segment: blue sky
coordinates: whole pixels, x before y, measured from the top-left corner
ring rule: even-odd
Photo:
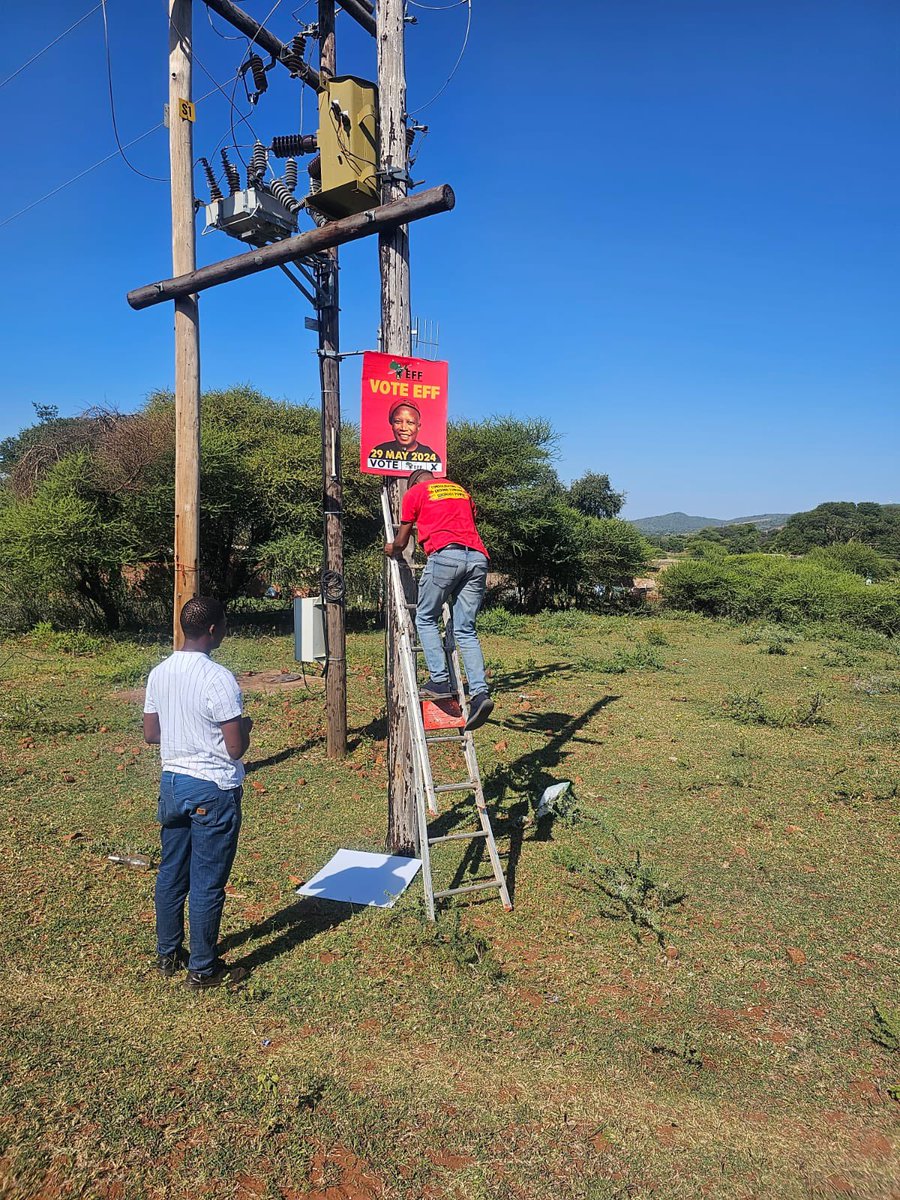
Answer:
[[[900,7],[892,0],[580,0],[564,5],[475,0],[468,50],[449,88],[419,117],[431,126],[413,175],[456,189],[456,211],[418,223],[412,230],[413,311],[441,323],[441,355],[450,361],[450,415],[475,417],[508,412],[549,416],[560,435],[558,468],[564,480],[598,469],[628,492],[627,517],[676,510],[721,517],[803,509],[830,498],[900,502],[897,462],[900,445],[900,70]],[[47,202],[0,227],[3,402],[0,437],[30,423],[33,403],[53,403],[66,415],[98,402],[129,410],[172,381],[171,308],[134,313],[124,301],[126,290],[171,273],[167,185],[138,178],[117,156]],[[113,150],[100,13],[96,13],[0,91],[7,182],[0,203],[0,222]],[[273,396],[299,402],[318,395],[314,335],[302,327],[309,308],[278,272],[207,291],[201,301],[203,387],[249,381]],[[167,90],[166,3],[107,0],[119,131],[126,142],[160,121]],[[426,101],[443,83],[463,42],[466,6],[443,11],[409,8],[419,18],[407,38],[410,109]],[[342,251],[343,349],[373,348],[378,320],[377,254],[371,240]],[[92,0],[53,0],[10,10],[0,60],[0,80],[92,7]],[[279,70],[251,119],[263,140],[297,129],[301,87]],[[247,43],[218,37],[194,0],[197,60],[220,82],[231,81]],[[345,16],[340,16],[338,70],[374,77],[374,43]],[[199,105],[194,152],[206,153],[229,133],[229,101],[217,91]],[[130,149],[131,161],[150,175],[167,175],[167,134],[161,128]],[[315,6],[282,0],[268,26],[286,41]],[[342,376],[345,416],[359,418],[359,362],[348,358]],[[240,248],[220,233],[198,240],[199,262],[226,257]],[[263,19],[275,0],[245,0],[244,8]],[[306,88],[304,130],[314,129],[312,93]],[[195,97],[214,88],[198,64]]]

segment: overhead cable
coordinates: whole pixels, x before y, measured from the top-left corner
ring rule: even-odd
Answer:
[[[460,6],[469,2],[469,0],[456,0],[452,3],[444,5],[433,5],[422,3],[418,0],[406,0],[407,3],[419,8],[431,11],[446,11]]]
[[[97,4],[45,46],[9,75],[0,82],[0,88],[5,86],[25,70],[45,53],[79,26],[102,7],[102,2]]]
[[[406,116],[412,116],[426,109],[440,97],[449,85],[459,67],[466,52],[471,28],[472,14],[472,0],[465,0],[468,6],[465,34],[462,47],[455,63],[449,75],[439,90],[424,104],[408,112]]]
[[[119,155],[119,148],[86,168],[21,209],[0,221],[0,229],[46,201]],[[165,122],[161,121],[124,145],[124,149],[128,149],[163,127]],[[197,99],[197,104],[213,95],[216,88]]]
[[[246,123],[255,140],[259,140],[257,135],[247,116],[241,113],[236,104],[235,98],[237,83],[241,76],[243,68],[243,58],[237,73],[231,78],[232,90],[230,95],[198,57],[192,48],[192,60],[203,72],[227,100],[230,106],[230,126],[233,142],[237,150],[234,117],[235,112],[242,122]],[[181,29],[173,22],[177,34],[183,41],[187,40]],[[219,148],[224,138],[216,146],[212,152],[213,155]]]
[[[228,41],[243,40],[241,34],[228,35],[219,30],[213,21],[211,11],[208,6],[205,6],[209,24],[215,33],[221,38]]]
[[[113,89],[111,57],[106,5],[106,0],[101,0],[106,58],[110,111],[114,135],[118,151],[126,165],[136,174],[146,179],[165,183],[169,182],[168,178],[149,175],[142,171],[131,163],[126,154],[121,142],[118,130]]]

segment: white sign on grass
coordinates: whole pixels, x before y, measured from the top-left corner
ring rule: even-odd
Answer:
[[[306,883],[296,889],[296,894],[369,906],[391,907],[413,879],[421,866],[421,859],[340,849],[329,862]]]

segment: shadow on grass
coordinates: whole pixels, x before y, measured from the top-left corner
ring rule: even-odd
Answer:
[[[560,712],[529,712],[515,715],[504,723],[505,727],[522,732],[543,734],[548,740],[539,749],[522,755],[508,764],[495,766],[483,778],[483,787],[489,807],[500,813],[492,821],[495,838],[508,840],[509,848],[504,866],[510,897],[514,898],[516,875],[526,831],[531,841],[552,841],[553,818],[541,821],[538,825],[525,826],[532,800],[535,805],[545,788],[559,782],[558,769],[570,751],[567,747],[574,742],[597,746],[599,741],[578,735],[597,714],[621,697],[607,694],[576,716]],[[484,869],[486,856],[484,840],[478,839],[470,843],[456,869],[450,887],[457,887]],[[460,805],[441,815],[431,823],[431,836],[443,836],[470,826],[474,815],[469,805]],[[509,792],[513,795],[512,803],[506,808],[505,803]]]
[[[366,739],[373,741],[384,741],[387,737],[387,716],[383,710],[363,726],[349,730],[352,736],[348,743],[348,749],[351,753]]]
[[[267,767],[275,766],[307,752],[316,747],[323,745],[325,741],[324,735],[307,739],[303,742],[295,746],[290,746],[265,758],[251,761],[245,764],[245,771],[247,775]]]
[[[224,954],[249,942],[272,935],[270,939],[233,963],[252,970],[266,964],[326,931],[335,927],[351,917],[358,907],[350,904],[317,899],[304,896],[263,920],[225,937],[220,945],[220,953]]]
[[[325,733],[308,739],[295,746],[289,746],[265,758],[248,762],[245,766],[247,775],[267,767],[274,766],[325,745],[327,740]],[[387,721],[386,716],[383,712],[364,725],[348,731],[351,735],[348,741],[348,752],[351,753],[359,747],[364,740],[381,741],[387,738]]]
[[[543,680],[548,676],[557,675],[565,678],[577,672],[572,662],[555,662],[546,664],[536,664],[514,670],[494,670],[491,675],[490,682],[492,690],[496,692],[514,691],[520,688],[528,686]]]

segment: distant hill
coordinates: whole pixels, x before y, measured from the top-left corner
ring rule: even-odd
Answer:
[[[783,525],[791,514],[766,514],[728,519],[720,519],[689,515],[682,512],[673,512],[667,514],[638,519],[630,522],[644,534],[689,534],[707,528],[741,524],[752,524],[766,530],[777,528]]]

